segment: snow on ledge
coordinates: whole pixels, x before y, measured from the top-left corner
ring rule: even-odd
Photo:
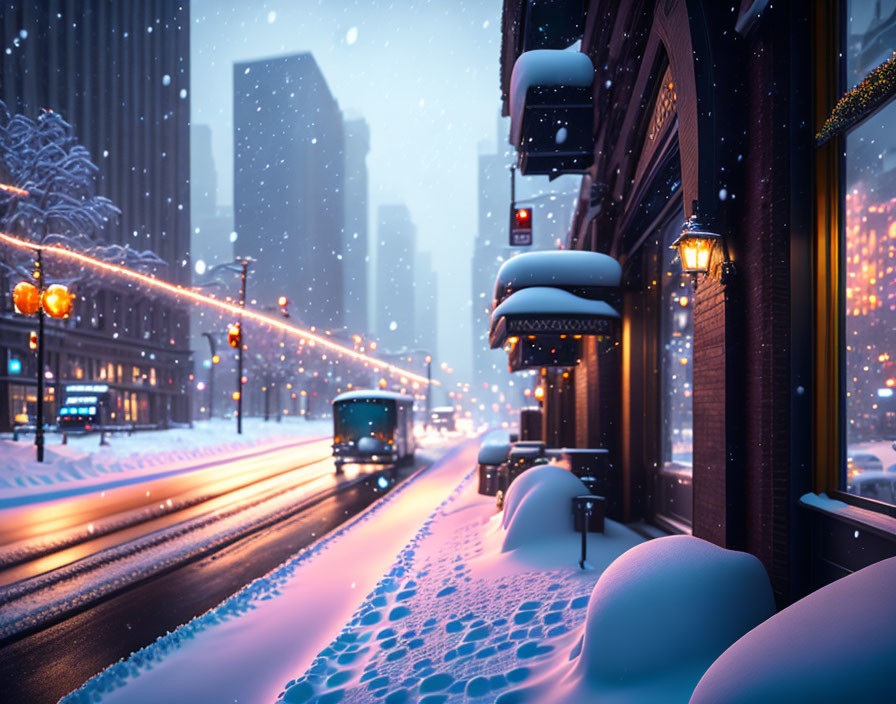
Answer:
[[[863,525],[896,536],[896,518],[874,511],[851,505],[839,500],[833,499],[824,493],[819,494],[807,493],[800,498],[800,503],[804,506],[818,510],[826,514],[839,517],[851,522]]]
[[[515,63],[511,76],[510,97],[510,112],[511,120],[510,143],[515,146],[519,146],[526,96],[530,87],[537,86],[560,86],[587,87],[592,85],[594,80],[594,68],[589,57],[585,53],[563,50],[535,50],[522,53]]]
[[[508,260],[500,267],[496,278],[494,299],[497,303],[506,296],[507,291],[514,291],[537,286],[570,287],[620,287],[622,277],[622,268],[617,260],[606,254],[587,251],[551,250],[547,251],[523,253]]]

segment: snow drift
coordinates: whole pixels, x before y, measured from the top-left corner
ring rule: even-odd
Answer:
[[[745,633],[775,613],[775,605],[769,580],[761,563],[753,555],[727,550],[691,536],[671,536],[648,541],[625,552],[602,573],[591,594],[581,637],[570,653],[570,662],[562,663],[538,683],[506,694],[506,702],[687,702],[701,676],[721,653]],[[722,697],[705,701],[728,701]]]
[[[893,673],[896,660],[896,598],[896,557],[867,567],[820,589],[778,613],[742,637],[721,655],[702,677],[691,699],[692,704],[721,702],[741,704],[775,701],[840,702],[896,702],[896,678]]]
[[[568,535],[573,532],[573,519],[571,507],[573,497],[588,494],[586,487],[579,479],[567,470],[557,465],[548,464],[534,467],[522,473],[509,488],[506,498],[502,525],[505,530],[501,551],[507,552],[525,545]]]

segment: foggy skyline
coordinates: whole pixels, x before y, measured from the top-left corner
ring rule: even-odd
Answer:
[[[501,3],[496,0],[458,4],[412,0],[406,3],[290,2],[283,0],[251,7],[231,0],[194,0],[191,4],[191,72],[192,124],[209,124],[218,176],[218,203],[233,203],[232,63],[302,51],[312,52],[346,119],[361,115],[370,125],[370,218],[380,205],[405,202],[418,229],[418,249],[431,251],[439,274],[439,318],[452,335],[440,334],[438,357],[456,368],[459,378],[470,378],[471,354],[469,328],[470,258],[477,225],[476,171],[479,142],[494,143],[496,118],[500,106],[494,66],[499,54]],[[372,261],[371,278],[376,281],[376,261]]]

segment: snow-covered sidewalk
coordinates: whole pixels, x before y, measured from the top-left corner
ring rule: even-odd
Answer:
[[[619,524],[608,522],[606,534],[589,536],[589,570],[578,569],[578,536],[568,531],[556,534],[548,528],[537,545],[507,551],[504,529],[493,498],[477,495],[474,472],[476,444],[468,441],[355,520],[202,617],[102,673],[66,699],[70,702],[226,701],[230,702],[317,701],[371,701],[375,696],[390,702],[488,701],[552,665],[557,656],[566,657],[584,617],[588,597],[601,571],[617,556],[644,539]]]
[[[36,463],[33,438],[23,436],[17,441],[0,438],[0,509],[61,498],[189,471],[229,458],[237,458],[290,445],[304,439],[326,437],[332,434],[332,420],[308,421],[291,418],[280,423],[253,418],[245,420],[242,436],[236,434],[233,420],[219,419],[195,422],[194,427],[108,436],[109,445],[100,447],[98,434],[70,436],[66,445],[61,444],[61,436],[48,435],[44,464]]]
[[[218,607],[107,670],[67,698],[70,702],[197,702],[274,702],[286,681],[305,671],[340,630],[395,562],[398,555],[431,516],[455,491],[474,467],[478,441],[464,442],[353,520],[262,579],[256,581]]]

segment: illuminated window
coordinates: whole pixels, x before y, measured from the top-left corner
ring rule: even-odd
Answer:
[[[843,197],[845,276],[842,298],[845,317],[845,361],[846,491],[890,504],[896,502],[896,308],[896,101],[892,100],[845,134],[842,170],[844,189]],[[881,20],[896,12],[896,0],[888,0],[879,15],[873,3],[854,0],[847,3],[846,88],[852,88],[891,54],[892,46],[870,41],[877,33]]]

